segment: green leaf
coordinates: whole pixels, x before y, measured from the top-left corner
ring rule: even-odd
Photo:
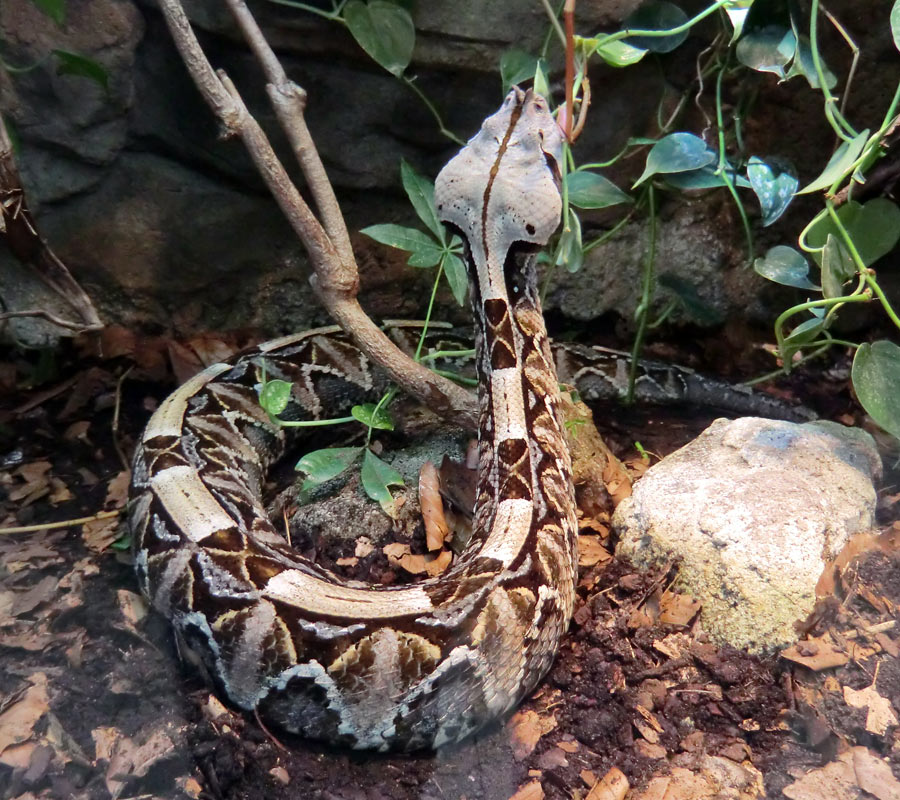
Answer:
[[[262,408],[270,415],[276,417],[284,411],[290,399],[292,384],[283,380],[275,379],[266,382],[261,388],[259,392],[259,402]]]
[[[796,37],[791,29],[776,24],[763,27],[746,32],[738,42],[735,52],[737,59],[746,66],[756,71],[776,73],[780,78],[785,78],[784,68],[794,56],[796,49]]]
[[[295,467],[296,471],[305,473],[307,477],[300,488],[304,491],[332,479],[347,469],[356,461],[363,449],[362,447],[345,447],[343,448],[330,448],[313,451],[303,456],[297,463]]]
[[[598,174],[584,170],[579,170],[566,175],[566,184],[569,203],[582,209],[599,209],[623,203],[629,203],[633,202],[631,197],[606,178]]]
[[[551,94],[547,72],[547,64],[545,59],[541,58],[537,62],[534,75],[533,86],[534,92],[545,98],[549,98]]]
[[[595,52],[609,65],[615,67],[625,67],[637,63],[645,56],[648,51],[631,45],[621,40],[602,43],[604,38],[587,39],[583,40],[589,55]]]
[[[747,167],[747,176],[752,188],[760,202],[763,226],[771,225],[781,216],[790,203],[799,184],[792,166],[775,158],[765,161],[754,155],[749,161]]]
[[[404,480],[399,472],[367,449],[364,454],[361,475],[362,486],[368,496],[379,503],[385,511],[389,511],[394,503],[389,486],[404,486]]]
[[[843,142],[830,159],[822,173],[812,183],[795,193],[800,194],[809,193],[829,188],[837,182],[842,181],[862,152],[869,135],[869,130],[865,129],[849,142]]]
[[[380,224],[364,228],[360,232],[383,244],[410,252],[408,262],[411,266],[420,267],[433,267],[439,263],[445,251],[442,245],[436,243],[433,239],[417,229],[393,224]]]
[[[732,43],[739,39],[742,34],[752,0],[744,0],[744,2],[731,4],[727,5],[724,10],[732,26],[732,34],[731,41]]]
[[[852,383],[858,399],[865,410],[877,424],[896,438],[900,438],[900,347],[888,340],[880,340],[875,342],[862,344],[856,351],[851,372]]]
[[[372,0],[367,5],[359,0],[348,0],[343,9],[343,15],[352,36],[368,55],[389,72],[398,77],[402,74],[410,62],[415,42],[415,29],[410,13],[400,6],[386,0]]]
[[[700,168],[712,163],[716,158],[716,154],[708,148],[705,142],[694,134],[683,132],[676,132],[661,139],[653,146],[648,154],[644,171],[634,186],[639,185],[654,174],[663,173],[677,173]]]
[[[723,187],[727,185],[723,175],[718,173],[715,165],[709,165],[699,169],[665,175],[664,180],[666,184],[680,190],[699,190]],[[735,185],[746,188],[750,186],[748,181],[732,169],[728,168],[727,173]]]
[[[818,290],[818,287],[811,282],[808,277],[809,267],[808,263],[801,253],[789,246],[780,245],[770,248],[764,258],[757,258],[754,263],[754,270],[763,277],[776,283],[801,289]]]
[[[794,328],[790,335],[785,338],[783,342],[780,355],[785,365],[790,365],[793,355],[799,351],[801,347],[814,341],[825,326],[824,319],[814,317],[805,321]]]
[[[713,307],[700,296],[695,285],[681,277],[670,273],[665,273],[659,276],[659,285],[672,293],[677,299],[686,312],[697,322],[706,326],[718,325],[724,322],[722,314]]]
[[[843,293],[843,284],[856,274],[856,267],[851,257],[839,239],[829,232],[826,243],[821,255],[821,276],[823,296],[827,298],[840,297]]]
[[[500,72],[503,88],[503,93],[507,93],[512,86],[534,78],[539,60],[534,56],[522,50],[516,49],[511,49],[504,52],[500,59]]]
[[[798,37],[796,52],[789,70],[786,75],[788,79],[797,75],[801,75],[806,78],[811,88],[816,89],[820,88],[818,76],[813,59],[810,41],[808,37],[802,34]],[[820,53],[820,60],[824,77],[828,88],[832,89],[837,83],[837,77],[828,69]]]
[[[437,216],[434,201],[434,183],[416,171],[406,160],[401,159],[401,177],[403,186],[411,203],[420,219],[435,235],[441,242],[445,242],[446,232]]]
[[[361,423],[371,428],[386,430],[394,430],[394,424],[387,410],[384,406],[379,406],[369,403],[368,404],[356,405],[351,408],[351,415]]]
[[[835,210],[836,214],[852,240],[865,266],[869,266],[893,249],[900,237],[900,208],[888,198],[880,197],[872,199],[863,206],[855,201],[849,201]],[[825,246],[829,233],[842,240],[837,228],[829,216],[821,218],[807,233],[806,240],[811,248],[821,248]],[[821,253],[814,253],[813,258],[821,265]]]
[[[681,8],[664,0],[651,0],[644,3],[624,21],[623,28],[630,30],[647,30],[660,31],[672,29],[682,25],[690,19]],[[632,47],[659,53],[666,53],[672,51],[685,41],[688,35],[688,30],[668,36],[653,37],[649,36],[634,36],[623,40]]]
[[[578,216],[570,209],[568,215],[568,224],[562,231],[557,248],[556,264],[565,267],[569,273],[578,272],[583,264],[584,253],[583,249],[581,225]]]
[[[97,62],[89,58],[64,50],[51,50],[57,62],[57,75],[69,75],[86,78],[95,82],[108,92],[108,81],[109,77],[106,69]]]
[[[896,48],[900,51],[900,0],[895,0],[890,13],[890,24],[893,40]]]
[[[446,252],[442,259],[443,271],[455,299],[461,307],[465,304],[466,293],[468,288],[468,278],[466,266],[462,259],[452,252]],[[454,242],[451,241],[451,248]]]
[[[32,4],[42,12],[49,17],[60,27],[64,26],[66,15],[66,0],[31,0]]]

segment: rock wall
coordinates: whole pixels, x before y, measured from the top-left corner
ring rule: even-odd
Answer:
[[[19,65],[45,61],[34,70],[14,76],[0,69],[0,105],[20,144],[19,164],[43,234],[96,302],[104,321],[179,332],[252,326],[272,335],[326,321],[308,288],[305,256],[237,142],[220,140],[216,124],[186,74],[155,6],[126,0],[69,0],[66,26],[58,28],[27,0],[4,0],[0,8],[0,37],[6,62]],[[309,94],[308,120],[352,230],[379,222],[415,223],[398,178],[401,157],[432,177],[454,151],[415,94],[370,60],[340,25],[282,6],[258,1],[252,6],[289,73]],[[410,73],[444,115],[447,126],[467,138],[502,98],[497,66],[501,52],[513,46],[536,52],[547,30],[542,8],[536,0],[444,3],[421,0],[415,8],[417,42]],[[749,314],[768,321],[774,317],[770,287],[745,266],[741,230],[734,210],[720,192],[715,198],[663,203],[659,269],[687,280],[718,315]],[[694,59],[705,43],[698,38],[671,54],[621,71],[598,65],[592,76],[594,99],[589,128],[575,153],[580,162],[608,159],[629,137],[653,132],[659,102],[691,79]],[[592,252],[581,274],[558,276],[549,303],[571,317],[588,320],[613,310],[629,319],[635,304],[646,229],[638,222],[607,245]],[[197,0],[186,5],[214,66],[226,69],[283,153],[284,145],[266,103],[261,77],[221,2]],[[374,316],[419,315],[427,298],[430,273],[405,267],[403,258],[357,235],[365,303]],[[801,141],[779,139],[773,149],[817,170],[832,145],[816,95],[797,79],[781,90],[765,77],[759,104],[781,110],[788,96],[794,125],[812,121]],[[4,252],[0,252],[0,294],[8,309],[46,307],[66,316],[68,309]],[[46,54],[55,47],[78,52],[102,62],[111,77],[108,93],[86,79],[57,75]],[[579,31],[613,27],[637,6],[637,0],[608,0],[579,6]],[[7,332],[31,344],[59,333],[38,320],[19,320]],[[635,176],[639,158],[615,168],[610,176],[626,187]],[[446,292],[442,308],[447,318],[466,319]],[[586,222],[602,230],[610,214],[586,215]],[[774,241],[789,241],[790,220],[772,235]]]

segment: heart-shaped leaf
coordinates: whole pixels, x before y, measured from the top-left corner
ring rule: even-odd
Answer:
[[[259,390],[259,402],[262,408],[271,416],[276,417],[284,411],[290,399],[292,384],[286,381],[278,379],[266,381]]]
[[[873,199],[862,205],[854,201],[850,201],[836,209],[836,214],[852,240],[865,266],[869,266],[893,249],[900,237],[900,208],[892,201],[883,197]],[[830,234],[841,240],[839,232],[830,216],[824,216],[807,232],[806,241],[812,248],[823,248]],[[821,266],[821,253],[813,253],[813,256]]]
[[[852,366],[851,376],[854,389],[859,400],[863,407],[876,423],[896,438],[900,438],[900,347],[886,339],[870,343],[864,343],[857,349]]]
[[[664,0],[651,0],[644,3],[625,20],[623,27],[628,30],[664,31],[682,26],[689,18],[681,8]],[[666,36],[633,36],[623,40],[633,47],[660,53],[670,52],[684,42],[688,35],[688,30]]]
[[[819,287],[815,286],[808,278],[809,265],[805,258],[796,250],[788,246],[779,245],[770,249],[764,258],[757,258],[754,263],[754,270],[763,277],[776,283],[801,289],[818,290]]]
[[[697,169],[712,163],[717,157],[702,139],[693,134],[685,132],[676,132],[661,139],[653,146],[648,154],[644,171],[634,186],[637,186],[653,175],[659,173],[677,173]]]
[[[735,51],[737,59],[746,66],[756,71],[774,73],[781,78],[785,77],[784,68],[794,56],[796,49],[796,37],[791,29],[775,24],[747,31],[738,42]]]
[[[798,185],[797,177],[791,165],[774,158],[765,161],[754,155],[749,161],[747,167],[747,177],[760,202],[763,226],[768,226],[777,220],[784,212],[790,203]]]

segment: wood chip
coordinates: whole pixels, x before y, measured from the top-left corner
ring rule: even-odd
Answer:
[[[543,800],[545,795],[541,783],[535,780],[519,788],[508,800]]]
[[[595,783],[591,789],[585,800],[623,800],[630,787],[627,777],[618,768],[613,767],[605,774],[603,778]]]

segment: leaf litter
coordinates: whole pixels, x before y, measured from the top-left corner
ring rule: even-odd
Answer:
[[[872,542],[832,569],[831,585],[800,643],[766,660],[715,647],[706,640],[696,600],[669,588],[674,570],[638,575],[612,556],[607,507],[584,490],[576,619],[551,672],[505,727],[496,727],[444,757],[367,759],[323,751],[284,735],[290,752],[282,752],[252,720],[223,706],[191,669],[180,670],[168,628],[137,594],[128,558],[109,547],[121,528],[118,519],[67,530],[48,530],[0,539],[0,782],[9,797],[38,800],[149,797],[286,800],[308,790],[324,797],[441,800],[445,798],[607,800],[686,800],[721,797],[897,798],[900,631],[895,626],[900,598],[899,524],[889,544]],[[115,359],[66,385],[71,389],[46,394],[27,411],[29,432],[6,444],[12,457],[0,474],[0,516],[6,526],[90,515],[101,509],[122,509],[129,478],[118,463],[110,437]],[[177,357],[183,372],[220,357],[228,347],[200,339],[173,349],[162,340],[143,350],[138,337],[107,335],[107,344],[138,363],[135,382],[126,381],[121,430],[127,452],[165,387],[146,395],[146,380],[159,380]],[[402,581],[409,565],[418,570],[450,550],[429,550],[404,520],[392,520],[396,549],[365,533],[344,547],[344,575],[365,580]],[[678,445],[665,422],[638,434],[646,451],[664,452]],[[648,466],[614,430],[606,432],[632,476]],[[624,479],[606,474],[614,500]],[[896,496],[886,495],[889,516],[897,512]],[[670,439],[653,437],[668,428]]]

